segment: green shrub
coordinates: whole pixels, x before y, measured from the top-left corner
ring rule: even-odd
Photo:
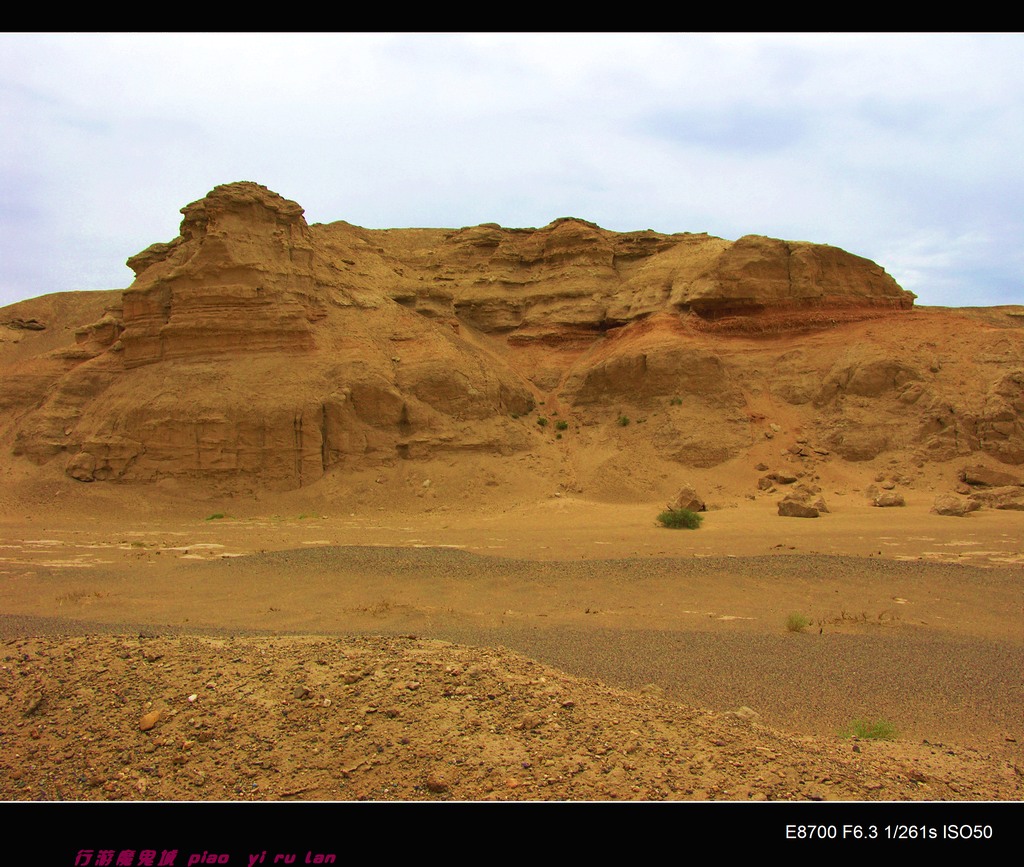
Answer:
[[[787,630],[791,632],[801,632],[811,624],[811,619],[805,615],[798,613],[792,613],[787,617],[786,624]]]
[[[883,740],[894,739],[897,733],[894,725],[883,719],[877,720],[855,720],[851,722],[844,736],[865,739],[874,739]]]
[[[545,427],[548,423],[548,419],[545,417],[538,417],[537,424],[541,427]]]
[[[661,513],[658,517],[658,521],[666,528],[678,529],[682,528],[691,529],[698,529],[703,519],[701,515],[686,509],[670,509]]]
[[[556,423],[555,427],[559,431],[564,431],[568,429],[568,422],[564,421],[565,420],[561,420]]]
[[[626,427],[630,424],[630,420],[626,415],[622,415],[617,419],[617,424],[622,427]]]
[[[224,519],[226,517],[225,513],[218,512],[209,516],[204,520],[208,520],[207,521]]]

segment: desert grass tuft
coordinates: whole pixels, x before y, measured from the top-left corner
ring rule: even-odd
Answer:
[[[870,720],[858,720],[851,721],[844,735],[846,737],[856,737],[861,739],[884,740],[894,739],[897,733],[894,725],[884,719]]]
[[[702,516],[687,509],[669,509],[659,514],[657,519],[664,527],[674,529],[686,528],[687,529],[698,529],[703,519]]]
[[[789,632],[801,632],[812,624],[811,618],[803,614],[794,612],[789,615],[786,620],[786,627]]]

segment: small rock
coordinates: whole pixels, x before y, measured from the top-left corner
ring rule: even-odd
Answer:
[[[544,721],[540,715],[535,713],[528,713],[523,718],[519,727],[524,730],[532,730],[538,728]]]
[[[724,717],[735,721],[747,723],[755,721],[761,716],[749,706],[743,706],[736,709],[725,713]]]
[[[305,699],[309,697],[310,693],[309,689],[303,686],[296,686],[293,690],[293,697],[296,699]]]
[[[447,779],[443,773],[435,772],[428,775],[425,781],[425,786],[428,791],[437,794],[443,793],[449,790],[450,785]]]
[[[902,507],[906,505],[904,497],[898,493],[887,491],[874,498],[874,505],[877,507]]]
[[[162,716],[162,712],[159,710],[155,710],[145,714],[140,718],[139,727],[141,731],[148,731],[153,729]]]

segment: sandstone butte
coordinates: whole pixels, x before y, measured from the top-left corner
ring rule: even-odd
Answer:
[[[343,489],[349,474],[403,461],[529,456],[534,472],[570,490],[612,496],[617,489],[648,495],[667,477],[757,458],[768,443],[805,461],[832,460],[862,466],[891,455],[914,465],[965,459],[996,466],[1024,464],[1024,312],[1019,308],[922,308],[876,263],[833,247],[750,235],[731,242],[705,234],[607,231],[585,220],[564,217],[536,230],[487,224],[459,229],[364,229],[345,222],[307,225],[300,206],[253,182],[220,185],[184,209],[179,238],[153,245],[127,260],[137,279],[124,291],[58,293],[0,309],[0,465],[11,479],[70,479],[93,484],[193,481],[224,491],[292,490],[318,484]]]

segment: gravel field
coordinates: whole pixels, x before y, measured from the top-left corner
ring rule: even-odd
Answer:
[[[1016,599],[1019,570],[875,561],[818,555],[556,562],[490,558],[442,548],[319,547],[179,564],[151,623],[128,620],[131,596],[120,599],[121,618],[4,616],[0,728],[5,799],[616,800],[833,800],[1019,800],[1022,792],[1019,728],[1024,715],[1023,642],[996,638],[1005,610],[993,612],[994,624],[929,626],[926,596]],[[764,597],[814,590],[807,599],[859,581],[922,600],[911,617],[820,617],[801,633],[786,632],[778,611],[759,618],[742,612],[765,607]],[[856,719],[891,722],[897,738],[885,741],[841,736]],[[111,587],[125,576],[92,569],[89,586]],[[264,582],[286,587],[277,605],[265,604]],[[363,596],[316,595],[323,586],[350,588]],[[621,594],[636,602],[626,616],[615,615]],[[272,621],[290,614],[297,628],[283,630]],[[164,593],[158,581],[144,588],[150,598]],[[687,607],[701,587],[700,606]]]

